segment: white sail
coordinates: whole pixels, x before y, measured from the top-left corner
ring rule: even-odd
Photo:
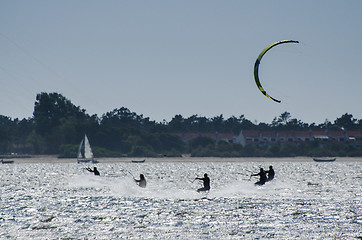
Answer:
[[[98,163],[98,161],[94,159],[93,153],[88,139],[86,133],[85,136],[82,140],[79,147],[77,155],[77,162],[80,163],[86,163],[90,162],[94,163]],[[84,146],[84,151],[83,150],[83,144]],[[83,151],[84,153],[84,157],[83,155]]]
[[[84,140],[83,138],[79,146],[77,155],[77,159],[79,159],[83,158],[81,150],[82,150],[82,147]]]
[[[85,143],[84,141],[85,147],[84,154],[84,158],[87,159],[93,160],[93,154],[89,141],[87,137],[87,135],[85,135]]]

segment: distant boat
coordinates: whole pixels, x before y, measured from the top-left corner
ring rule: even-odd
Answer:
[[[336,158],[314,158],[312,159],[316,162],[332,162],[336,160]]]
[[[1,163],[4,164],[11,164],[15,162],[12,160],[1,160]]]
[[[141,160],[132,160],[132,163],[144,163],[145,161],[145,159]]]
[[[85,136],[82,140],[80,144],[78,149],[77,160],[78,163],[87,163],[91,162],[94,163],[98,163],[98,161],[94,159],[93,153],[88,139],[86,133]],[[83,144],[84,146],[84,152],[82,151],[83,149]],[[84,155],[82,154],[83,152],[84,154]]]

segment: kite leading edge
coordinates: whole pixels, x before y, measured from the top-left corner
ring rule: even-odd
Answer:
[[[259,66],[262,58],[265,54],[268,51],[275,46],[286,43],[299,43],[299,41],[291,40],[284,40],[282,41],[281,41],[273,43],[265,48],[259,55],[255,63],[254,68],[254,76],[255,82],[260,91],[267,97],[272,100],[276,102],[280,103],[281,101],[274,98],[267,94],[266,92],[261,85],[258,74]]]

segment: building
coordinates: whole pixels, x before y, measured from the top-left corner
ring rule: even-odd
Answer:
[[[355,145],[362,145],[362,135],[360,130],[346,130],[346,135],[345,135],[346,137],[345,138],[348,143]]]
[[[311,132],[310,130],[301,130],[297,131],[294,131],[294,135],[295,137],[294,141],[296,141],[298,143],[308,142],[312,141],[312,137]]]
[[[277,134],[277,141],[281,143],[294,142],[295,142],[295,133],[291,130],[286,130],[284,131],[278,131]]]
[[[327,135],[327,130],[312,130],[311,132],[312,138],[314,141],[316,140],[323,141],[321,142],[325,141],[325,142],[329,140],[328,133]]]
[[[361,130],[328,130],[330,129],[322,130],[307,130],[282,130],[278,131],[274,130],[263,131],[253,130],[241,130],[238,136],[232,133],[221,133],[217,132],[211,133],[194,133],[190,132],[184,133],[173,133],[178,136],[185,142],[187,142],[198,137],[207,137],[213,139],[217,143],[221,141],[232,143],[240,144],[244,146],[252,144],[266,145],[280,143],[278,144],[291,143],[296,143],[296,144],[314,141],[325,142],[343,142],[347,144],[362,145],[362,137]]]
[[[345,142],[347,140],[346,136],[346,132],[340,129],[338,130],[328,130],[328,136],[329,140],[334,141],[341,142]]]

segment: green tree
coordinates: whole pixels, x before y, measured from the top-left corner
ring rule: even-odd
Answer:
[[[338,118],[334,121],[334,123],[335,125],[341,128],[348,129],[354,129],[358,128],[358,120],[354,118],[352,114],[347,114],[347,113]]]
[[[11,146],[12,140],[11,135],[12,137],[12,126],[13,124],[10,118],[5,116],[0,115],[0,153],[9,153],[11,150]]]
[[[75,131],[77,124],[86,120],[88,116],[85,114],[85,110],[75,106],[67,99],[60,94],[56,93],[46,93],[37,94],[33,116],[34,114],[35,133],[41,135],[45,140],[45,153],[49,153],[53,154],[59,152],[59,146],[68,142],[70,137],[64,130],[72,131],[73,135],[79,135]],[[75,141],[74,137],[70,141]]]
[[[212,139],[208,137],[198,137],[194,139],[193,139],[188,142],[188,147],[190,152],[195,149],[199,148],[200,147],[205,147],[210,145],[214,147],[215,145],[215,141]]]

